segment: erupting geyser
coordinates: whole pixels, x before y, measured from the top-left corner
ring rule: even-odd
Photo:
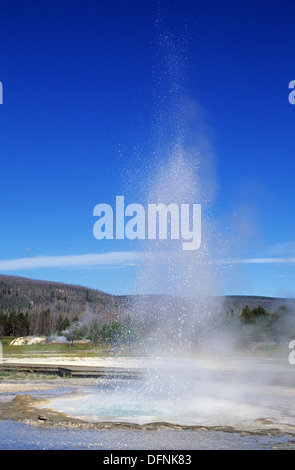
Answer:
[[[90,402],[95,416],[99,415],[103,419],[119,420],[134,417],[138,420],[141,414],[145,419],[165,419],[176,411],[176,417],[184,411],[188,412],[188,399],[196,398],[200,388],[207,379],[208,371],[202,367],[193,368],[192,356],[198,352],[203,354],[203,348],[208,344],[213,347],[217,330],[215,326],[221,307],[215,297],[220,293],[217,265],[214,261],[214,254],[220,247],[219,235],[208,215],[215,193],[216,186],[214,166],[214,155],[207,138],[203,132],[197,104],[182,94],[179,65],[181,61],[176,46],[172,48],[169,36],[160,40],[161,46],[169,49],[165,72],[166,83],[162,91],[162,99],[157,99],[157,115],[154,120],[154,147],[141,182],[137,181],[138,192],[144,196],[146,204],[164,204],[167,208],[171,203],[177,206],[199,204],[202,208],[200,233],[201,242],[197,250],[183,251],[182,240],[171,237],[172,226],[166,239],[145,239],[141,245],[146,255],[138,276],[137,290],[140,295],[130,311],[131,316],[149,319],[151,326],[143,348],[150,359],[144,382],[111,387],[111,390],[98,390],[91,394]],[[79,405],[80,413],[84,407]]]
[[[169,55],[169,63],[165,69],[167,84],[164,102],[157,100],[159,111],[154,123],[155,143],[149,165],[144,167],[144,176],[140,182],[136,179],[141,200],[144,193],[146,205],[160,203],[167,205],[200,204],[202,208],[200,248],[193,251],[182,250],[182,239],[146,239],[142,241],[142,248],[146,255],[138,276],[137,291],[140,295],[130,308],[130,316],[148,319],[150,324],[149,332],[143,344],[146,359],[139,366],[144,366],[146,372],[142,380],[113,383],[90,390],[82,390],[82,394],[78,397],[52,399],[52,405],[55,409],[79,416],[90,421],[126,421],[140,423],[163,421],[183,425],[222,426],[229,425],[237,429],[254,429],[266,423],[266,427],[273,423],[287,426],[295,424],[291,408],[294,392],[290,387],[288,375],[289,364],[271,359],[264,361],[257,358],[247,358],[230,349],[230,338],[222,334],[220,328],[220,315],[223,310],[221,280],[223,274],[217,260],[225,256],[225,244],[211,217],[212,205],[216,196],[216,184],[213,151],[203,129],[197,104],[182,94],[177,66],[181,62],[178,57]],[[176,48],[171,46],[171,38],[168,37],[170,50],[175,54]]]

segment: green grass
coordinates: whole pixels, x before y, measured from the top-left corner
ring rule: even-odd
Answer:
[[[10,346],[11,341],[15,338],[12,337],[0,338],[3,350],[3,357],[9,358],[18,357],[25,357],[32,356],[36,358],[43,358],[57,355],[71,357],[100,357],[113,356],[118,354],[118,351],[114,352],[111,346],[107,344],[101,343],[93,345],[87,344],[80,344],[70,345],[65,343],[43,344],[26,345],[14,346]]]
[[[28,379],[32,380],[37,379],[57,379],[59,375],[55,374],[46,374],[27,372],[21,372],[14,370],[16,371],[10,370],[12,371],[0,371],[0,384],[3,378],[3,380],[5,380],[9,379],[10,380],[23,380]]]

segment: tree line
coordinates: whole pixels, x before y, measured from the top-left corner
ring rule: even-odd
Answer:
[[[69,317],[64,315],[53,313],[48,308],[43,310],[38,314],[13,310],[5,313],[0,312],[0,337],[8,336],[13,337],[35,335],[50,336],[54,335],[62,336],[71,344],[74,340],[87,339],[94,343],[102,342],[114,345],[121,344],[130,344],[147,337],[150,326],[147,321],[139,321],[126,315],[118,319],[112,320],[93,315],[90,322],[81,321],[78,315]],[[251,310],[247,304],[237,316],[233,310],[226,313],[222,326],[230,331],[234,337],[238,338],[240,344],[248,344],[252,341],[271,341],[280,342],[281,338],[295,337],[295,315],[284,306],[279,307],[275,313],[268,313],[261,305]]]
[[[37,323],[35,318],[29,315],[29,312],[24,313],[13,310],[8,313],[0,312],[0,337],[20,337],[33,335],[52,336],[60,336],[65,338],[70,344],[75,340],[88,339],[94,343],[102,342],[114,345],[129,344],[139,339],[143,331],[143,327],[128,316],[120,320],[114,320],[102,324],[96,320],[88,324],[82,323],[76,315],[71,321],[68,317],[60,315],[56,318],[50,313],[50,309],[46,309],[39,314]]]
[[[246,346],[253,342],[270,342],[279,344],[283,341],[289,340],[295,337],[295,315],[293,309],[289,309],[285,306],[280,306],[274,312],[270,313],[260,305],[252,309],[247,304],[238,316],[232,311],[226,313],[225,322],[226,327],[231,333],[233,338],[238,340],[239,345]]]
[[[48,335],[53,331],[61,331],[69,327],[71,323],[68,317],[62,316],[51,315],[50,309],[44,309],[40,314],[36,315],[29,314],[28,311],[24,313],[13,310],[6,313],[0,312],[0,337],[7,336],[11,336],[15,337],[19,336],[38,335]]]

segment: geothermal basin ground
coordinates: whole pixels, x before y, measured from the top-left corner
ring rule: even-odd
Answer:
[[[2,367],[7,363],[18,365],[26,363],[58,365],[67,368],[82,366],[106,369],[138,370],[142,373],[137,378],[121,377],[62,377],[54,375],[14,372],[2,373],[0,383],[0,449],[29,449],[41,448],[52,449],[60,448],[143,449],[226,449],[295,448],[295,380],[293,368],[283,354],[258,356],[248,355],[216,357],[212,354],[195,353],[189,357],[164,358],[130,357],[68,358],[64,356],[5,358]]]

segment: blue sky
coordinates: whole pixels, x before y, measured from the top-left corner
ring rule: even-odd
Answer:
[[[0,107],[1,202],[0,209],[0,273],[85,285],[115,294],[132,293],[141,257],[139,244],[126,240],[96,240],[93,235],[93,209],[97,203],[114,204],[116,195],[129,194],[128,202],[141,203],[136,175],[143,175],[150,164],[157,115],[170,104],[172,79],[178,86],[177,93],[186,95],[199,107],[203,129],[214,152],[214,180],[218,188],[210,214],[226,239],[228,234],[228,256],[236,269],[225,284],[224,293],[275,296],[294,296],[295,275],[294,170],[295,143],[294,139],[295,107],[288,102],[288,83],[295,78],[294,56],[295,36],[295,4],[291,1],[233,1],[229,0],[161,1],[25,1],[3,0],[1,4],[0,29],[0,80],[3,85],[3,103]]]

